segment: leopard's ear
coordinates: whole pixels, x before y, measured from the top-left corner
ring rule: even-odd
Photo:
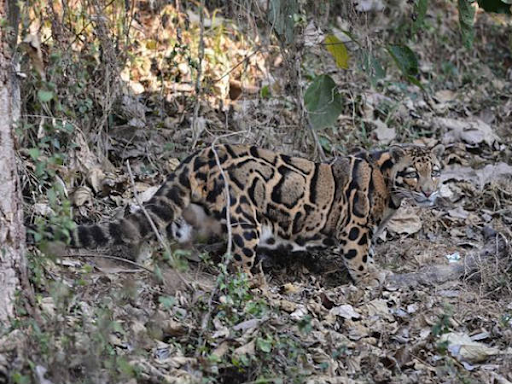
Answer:
[[[405,152],[404,148],[398,145],[392,145],[391,147],[390,145],[389,152],[390,154],[395,163],[400,161],[401,158],[405,156]]]
[[[445,150],[445,146],[443,144],[439,144],[434,147],[433,147],[431,151],[435,155],[438,160],[440,160]]]

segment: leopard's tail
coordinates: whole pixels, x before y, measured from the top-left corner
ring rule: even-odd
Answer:
[[[94,248],[115,245],[121,245],[136,246],[144,240],[154,236],[154,231],[147,216],[149,216],[159,232],[163,233],[167,226],[180,217],[182,211],[190,204],[191,190],[188,167],[180,166],[175,172],[168,177],[166,181],[149,201],[143,204],[144,208],[118,221],[104,224],[86,225],[78,225],[71,235],[71,246],[79,248]]]

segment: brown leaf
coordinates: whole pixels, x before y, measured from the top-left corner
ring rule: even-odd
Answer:
[[[441,91],[437,91],[434,95],[434,98],[438,100],[441,104],[442,103],[450,102],[456,99],[457,95],[456,93],[450,90],[439,90]]]
[[[387,225],[387,229],[392,232],[399,234],[412,234],[418,232],[422,228],[422,224],[418,215],[415,209],[411,208],[404,209],[400,209],[389,221]]]
[[[384,144],[388,144],[396,138],[396,132],[394,128],[388,128],[386,124],[380,120],[376,120],[372,122],[378,127],[372,132],[374,132],[379,142]]]
[[[103,181],[105,180],[106,176],[102,169],[98,167],[93,167],[95,168],[90,169],[87,175],[86,179],[96,194],[102,190]]]
[[[219,346],[212,351],[212,354],[219,358],[219,359],[223,357],[229,349],[229,344],[227,341],[223,341]]]
[[[358,319],[362,316],[360,314],[356,312],[352,306],[348,304],[347,304],[335,307],[333,307],[329,312],[330,314],[338,316],[347,319]]]
[[[488,357],[499,354],[511,354],[512,352],[510,348],[505,351],[501,351],[499,348],[486,346],[484,343],[473,341],[468,334],[457,332],[450,332],[452,333],[443,334],[440,338],[440,342],[448,342],[448,349],[453,356],[459,360],[474,363],[484,362]]]
[[[441,181],[443,182],[451,180],[464,181],[474,183],[481,191],[485,185],[493,181],[512,177],[512,166],[502,162],[495,164],[487,164],[484,168],[477,170],[469,167],[453,166],[446,167],[441,176]]]
[[[234,355],[238,356],[243,355],[253,355],[255,351],[255,340],[253,339],[248,343],[241,346],[237,348],[233,351]]]
[[[74,205],[78,207],[82,206],[86,204],[90,204],[92,203],[93,195],[92,191],[87,187],[83,186],[85,187],[81,187],[77,188],[73,194],[72,199]]]
[[[443,137],[442,143],[449,144],[462,141],[468,144],[475,145],[485,143],[491,147],[500,142],[499,137],[494,132],[490,125],[477,118],[458,119],[448,118],[435,118],[432,123],[434,128],[447,130],[447,133]]]

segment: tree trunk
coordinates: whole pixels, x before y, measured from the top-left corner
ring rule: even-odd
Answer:
[[[25,250],[25,232],[23,224],[23,215],[14,147],[14,127],[19,118],[20,111],[19,107],[20,103],[19,92],[12,64],[13,48],[16,37],[17,24],[12,23],[10,28],[0,28],[0,333],[8,324],[9,320],[15,316],[14,303],[15,293],[20,290],[22,277],[26,273]],[[15,1],[5,0],[0,0],[0,20],[6,20],[15,21],[17,10],[13,5]]]

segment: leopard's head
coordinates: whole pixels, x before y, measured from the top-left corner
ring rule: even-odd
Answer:
[[[425,147],[410,145],[412,146],[392,146],[389,151],[394,163],[391,171],[391,175],[393,182],[392,193],[393,199],[399,201],[405,198],[413,199],[418,206],[432,206],[439,195],[441,166],[440,158],[445,146],[439,145],[432,149]]]

